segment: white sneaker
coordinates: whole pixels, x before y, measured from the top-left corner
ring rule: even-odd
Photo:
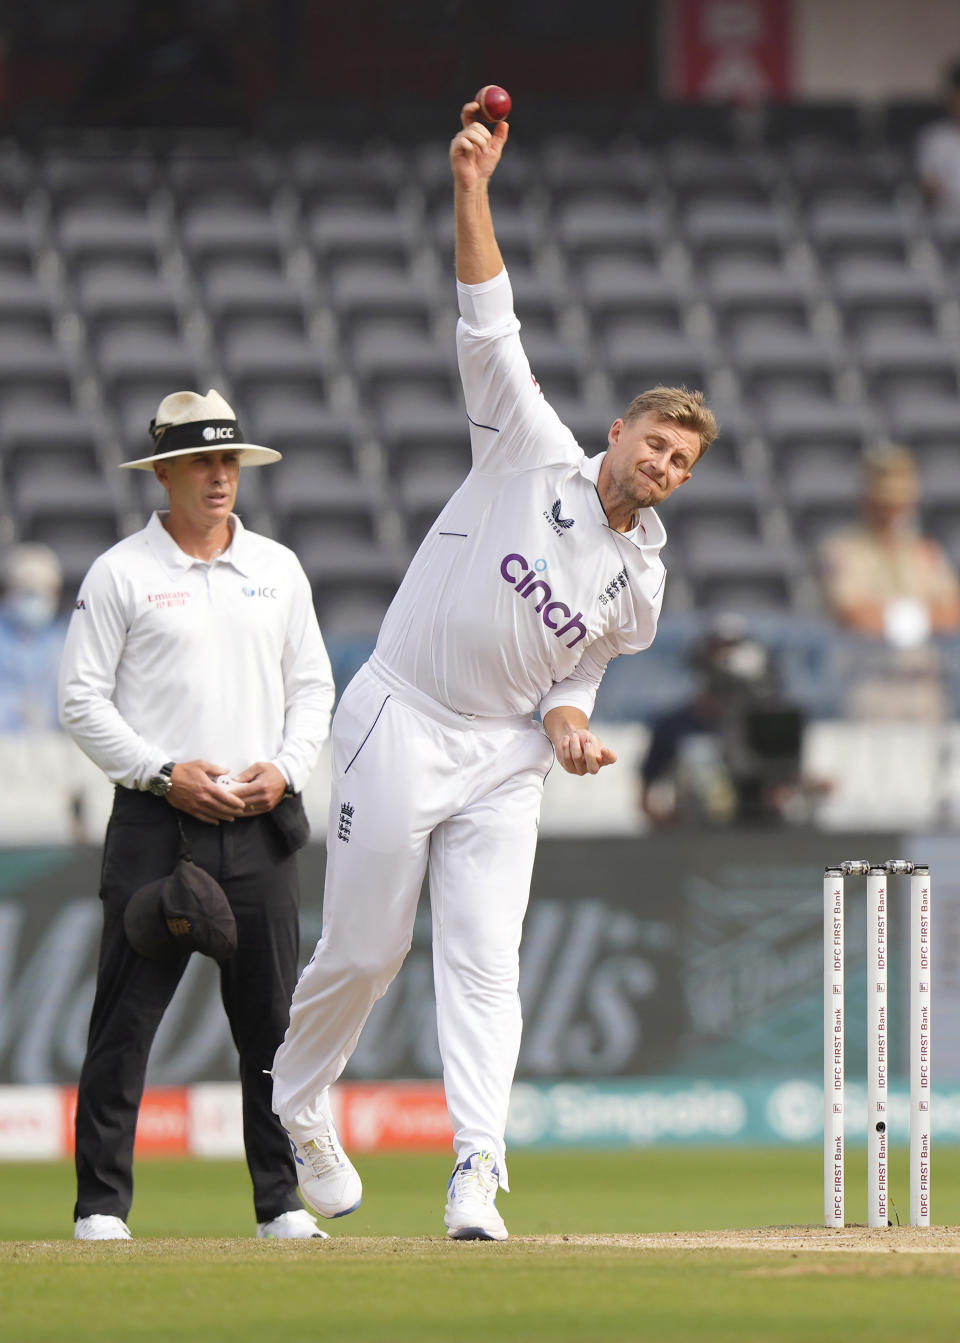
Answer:
[[[285,1238],[296,1239],[319,1238],[324,1239],[329,1238],[329,1234],[320,1229],[313,1216],[304,1209],[288,1211],[265,1223],[257,1223],[257,1238]]]
[[[74,1221],[74,1238],[80,1240],[127,1240],[133,1238],[130,1229],[122,1219],[112,1215],[94,1214]]]
[[[493,1154],[484,1151],[473,1153],[455,1168],[449,1180],[444,1220],[450,1238],[469,1240],[477,1239],[503,1241],[509,1236],[502,1218],[496,1207],[496,1197],[499,1186],[499,1170]]]
[[[359,1176],[340,1144],[334,1125],[331,1120],[327,1128],[306,1141],[297,1142],[290,1137],[301,1193],[308,1206],[325,1217],[334,1218],[346,1215],[356,1210],[362,1201],[362,1184]]]

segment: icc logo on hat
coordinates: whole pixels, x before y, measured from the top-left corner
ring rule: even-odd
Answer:
[[[230,426],[222,427],[207,426],[203,429],[202,434],[203,439],[208,442],[216,440],[228,440],[233,439],[235,430]]]

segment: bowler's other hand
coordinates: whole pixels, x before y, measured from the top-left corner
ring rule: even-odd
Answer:
[[[489,180],[498,163],[509,133],[509,127],[506,121],[497,122],[492,131],[476,119],[480,112],[479,102],[472,101],[465,104],[461,112],[462,129],[454,138],[450,147],[450,161],[456,185],[465,190],[471,190],[480,183]]]
[[[243,802],[232,793],[216,784],[216,778],[226,773],[226,768],[204,760],[175,763],[171,776],[171,788],[166,800],[175,807],[209,824],[217,824],[221,821],[231,821],[244,812]]]
[[[598,737],[587,729],[579,729],[553,739],[557,759],[564,770],[574,775],[596,774],[604,766],[617,762],[617,754],[602,743]]]
[[[288,788],[287,781],[276,766],[268,762],[256,762],[242,772],[234,775],[235,783],[231,791],[234,797],[239,799],[243,802],[244,815],[261,814],[271,811],[279,802]]]

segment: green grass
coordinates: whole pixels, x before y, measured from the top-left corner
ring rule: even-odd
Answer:
[[[263,1341],[288,1343],[448,1343],[674,1343],[803,1343],[825,1337],[856,1343],[882,1335],[954,1343],[960,1306],[960,1251],[897,1254],[712,1248],[670,1251],[597,1243],[453,1244],[442,1238],[443,1189],[450,1165],[445,1157],[416,1155],[359,1158],[366,1191],[362,1208],[343,1222],[328,1223],[336,1242],[255,1242],[246,1169],[234,1162],[152,1161],[138,1165],[132,1243],[78,1244],[69,1240],[74,1178],[68,1165],[51,1163],[0,1166],[0,1264],[0,1337],[7,1343]],[[512,1236],[685,1231],[820,1223],[820,1154],[812,1149],[745,1151],[677,1148],[624,1153],[519,1153],[510,1162],[514,1194],[500,1198]],[[940,1149],[934,1167],[934,1214],[938,1224],[960,1224],[960,1149]],[[855,1151],[849,1173],[849,1219],[863,1221],[865,1157]],[[891,1157],[891,1185],[906,1221],[906,1156],[897,1150]]]

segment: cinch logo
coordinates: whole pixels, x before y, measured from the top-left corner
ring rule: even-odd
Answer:
[[[501,563],[500,569],[503,579],[514,587],[518,595],[525,599],[538,589],[543,593],[534,609],[540,614],[544,624],[560,638],[573,631],[579,631],[565,647],[572,648],[588,633],[582,622],[582,611],[574,615],[564,603],[552,600],[552,589],[544,579],[537,576],[536,570],[540,561],[532,568],[522,555],[514,553],[506,556]],[[553,615],[558,612],[569,618],[566,624],[558,628],[559,621]]]
[[[202,430],[202,436],[206,442],[225,440],[233,440],[235,433],[234,427],[216,427],[209,425]]]
[[[559,497],[553,504],[549,512],[545,510],[542,515],[558,536],[563,536],[566,531],[574,525],[575,519],[561,517],[561,501]]]
[[[243,594],[248,597],[261,597],[273,599],[279,599],[276,587],[255,587],[245,585],[242,589]]]

